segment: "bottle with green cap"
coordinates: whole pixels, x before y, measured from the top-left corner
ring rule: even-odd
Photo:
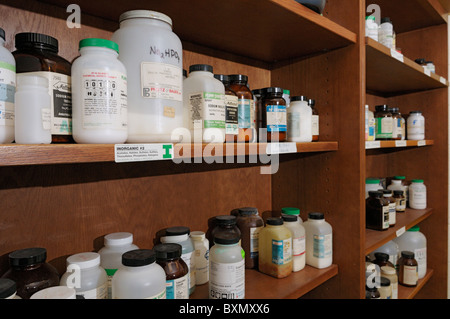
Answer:
[[[285,215],[292,215],[297,216],[297,223],[302,224],[303,222],[300,216],[300,209],[295,207],[283,207],[281,213],[282,217]]]
[[[380,184],[380,179],[374,178],[367,178],[365,184],[365,197],[366,199],[369,198],[369,191],[375,191],[382,190],[383,188]]]
[[[413,252],[416,260],[418,264],[418,272],[419,280],[425,276],[427,269],[427,240],[425,235],[420,231],[420,227],[416,224],[394,240],[397,244],[399,248],[399,252],[404,251],[409,251]]]
[[[91,143],[116,144],[125,143],[128,137],[127,126],[127,71],[123,63],[118,59],[119,53],[119,44],[109,40],[96,38],[88,38],[79,41],[79,48],[80,56],[72,63],[72,102],[73,138],[78,143]]]

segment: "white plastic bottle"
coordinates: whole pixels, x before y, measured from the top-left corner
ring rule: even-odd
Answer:
[[[379,29],[379,35],[378,39],[380,43],[384,45],[390,49],[395,49],[393,46],[394,40],[393,42],[394,36],[394,34],[393,25],[389,17],[386,17],[381,19],[381,23]]]
[[[14,99],[16,83],[16,66],[14,57],[9,50],[5,48],[5,31],[0,27],[0,89],[2,92],[0,99],[0,144],[11,143],[14,141]]]
[[[380,184],[380,180],[375,178],[366,178],[365,187],[365,198],[367,199],[369,196],[369,191],[373,191],[382,190],[382,188]]]
[[[332,227],[324,218],[324,214],[319,212],[312,212],[308,214],[308,219],[303,224],[306,235],[306,264],[319,269],[326,268],[332,264],[333,251],[332,240]]]
[[[44,77],[32,75],[17,74],[17,90],[15,94],[15,142],[18,144],[49,144],[52,142],[50,112],[51,114],[51,99],[48,93],[48,80]]]
[[[419,111],[411,111],[409,114],[407,121],[407,139],[410,140],[424,140],[425,138],[425,119],[421,112]]]
[[[112,298],[111,284],[113,275],[122,264],[122,254],[128,251],[140,248],[133,243],[133,234],[128,232],[117,232],[109,234],[104,237],[104,246],[98,252],[101,258],[101,265],[105,270],[107,274],[108,280],[108,299]]]
[[[183,113],[182,90],[183,74],[182,69],[183,59],[182,44],[179,38],[172,30],[172,19],[163,13],[146,10],[132,10],[124,13],[119,17],[120,27],[113,35],[111,40],[119,44],[119,60],[123,62],[127,70],[128,96],[128,135],[127,142],[132,143],[165,142],[171,142],[172,131],[183,126]]]
[[[419,279],[423,278],[427,271],[427,240],[424,234],[420,231],[420,227],[416,225],[412,227],[407,231],[398,237],[393,240],[398,244],[399,251],[410,251],[414,252],[414,257],[417,261],[418,265],[418,273]]]
[[[191,136],[191,141],[198,142],[210,142],[221,143],[225,141],[225,88],[223,83],[214,77],[212,65],[204,64],[197,64],[189,66],[189,76],[183,82],[183,102],[185,110],[185,127],[189,129]]]
[[[195,290],[195,285],[196,281],[195,274],[196,264],[195,266],[194,249],[194,245],[192,240],[190,236],[190,230],[188,227],[180,226],[176,226],[167,228],[165,232],[165,236],[161,237],[160,239],[162,243],[179,243],[182,247],[182,255],[181,257],[187,265],[189,269],[189,294],[191,295]]]
[[[297,222],[297,216],[293,215],[284,215],[282,217],[284,222],[284,226],[290,230],[292,234],[292,252],[293,264],[292,271],[296,272],[304,269],[306,263],[306,259],[305,248],[306,248],[305,241],[306,240],[305,233],[305,229],[302,224]]]
[[[156,263],[156,256],[153,250],[149,249],[137,249],[126,252],[122,256],[122,265],[115,273],[112,280],[112,299],[166,299],[166,275],[164,269]]]
[[[404,194],[406,201],[408,201],[409,191],[409,186],[403,184],[402,180],[404,180],[404,177],[402,176],[395,176],[394,179],[391,180],[391,184],[387,186],[387,189],[394,191],[395,190],[402,190]]]
[[[66,286],[52,286],[38,291],[32,295],[31,295],[30,299],[76,299],[76,291],[74,288]]]
[[[409,207],[413,209],[425,209],[427,206],[427,189],[425,185],[424,186],[424,181],[420,179],[412,179],[409,188]]]
[[[77,294],[82,296],[86,299],[107,299],[107,276],[105,270],[100,265],[100,254],[93,252],[84,252],[67,257],[67,269],[60,279],[60,285],[62,285],[75,288]]]
[[[76,143],[117,144],[124,143],[127,139],[127,71],[122,62],[118,60],[119,48],[115,42],[106,39],[89,38],[79,41],[80,56],[74,60],[71,71],[72,89],[72,115],[73,137]]]
[[[293,142],[312,142],[312,110],[308,103],[307,97],[303,96],[293,96],[290,101],[290,105],[287,111],[287,129],[288,141]]]
[[[193,240],[194,246],[195,252],[194,250],[195,266],[195,285],[201,285],[207,283],[209,280],[209,240],[205,236],[205,232],[201,231],[192,231],[190,234],[191,239]]]
[[[241,247],[239,244],[240,237],[214,237],[214,244],[211,248],[210,253],[210,268],[209,291],[209,299],[245,299],[245,260],[241,252]]]
[[[286,215],[293,215],[297,217],[297,223],[302,224],[303,222],[303,221],[300,215],[300,209],[295,207],[283,207],[281,211],[281,215],[282,217]]]
[[[378,42],[378,26],[375,20],[375,16],[366,16],[365,31],[365,36],[371,38],[376,41]]]

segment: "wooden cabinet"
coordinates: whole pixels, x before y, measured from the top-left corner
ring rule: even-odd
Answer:
[[[364,298],[364,255],[394,237],[393,231],[373,238],[365,227],[364,180],[369,175],[389,176],[398,172],[408,176],[419,176],[425,180],[429,193],[429,209],[411,214],[420,216],[401,221],[407,229],[418,222],[429,240],[429,266],[433,271],[415,292],[429,298],[445,298],[447,278],[447,215],[448,137],[447,84],[440,78],[447,79],[447,46],[439,46],[436,41],[447,44],[447,24],[441,15],[442,7],[433,1],[375,1],[391,15],[403,16],[406,7],[411,13],[411,20],[398,17],[398,42],[405,56],[412,60],[423,55],[435,60],[439,77],[423,75],[416,64],[396,61],[377,43],[372,43],[364,37],[365,0],[329,1],[322,17],[292,0],[232,0],[227,2],[198,0],[139,1],[138,7],[167,13],[174,21],[174,30],[183,41],[183,64],[186,69],[193,63],[213,64],[215,73],[239,73],[248,75],[251,89],[277,85],[291,90],[291,95],[305,95],[315,99],[320,116],[320,143],[294,143],[295,150],[272,158],[278,165],[276,174],[261,174],[261,167],[268,163],[260,159],[267,151],[267,144],[246,145],[238,157],[238,146],[216,148],[231,161],[209,163],[184,153],[189,147],[175,144],[175,155],[191,163],[176,164],[170,161],[115,163],[113,145],[0,145],[0,190],[2,239],[0,243],[0,274],[7,270],[7,253],[17,249],[34,246],[47,247],[49,260],[63,273],[66,257],[77,252],[99,250],[104,234],[127,230],[134,234],[136,244],[144,249],[153,247],[158,231],[168,226],[185,225],[194,230],[206,230],[208,218],[242,206],[256,206],[261,213],[275,212],[286,206],[299,207],[304,221],[308,212],[321,211],[333,228],[333,265],[323,271],[309,267],[282,280],[272,278],[254,271],[247,271],[245,295],[249,298]],[[36,1],[24,0],[0,0],[0,12],[7,37],[7,48],[14,50],[14,33],[28,31],[50,34],[59,40],[61,55],[71,61],[77,56],[78,41],[86,37],[109,38],[118,27],[118,18],[121,13],[135,8],[135,1],[77,1],[81,9],[81,29],[71,29],[66,26],[67,6],[73,1],[57,0]],[[398,105],[403,113],[416,108],[422,109],[427,120],[427,138],[424,148],[410,141],[400,149],[388,142],[375,149],[366,149],[364,138],[364,104],[374,105],[380,102]],[[394,68],[402,72],[399,80],[381,73]],[[207,289],[199,286],[193,298],[207,298]],[[418,46],[427,37],[434,40],[426,42],[429,48]],[[416,16],[425,15],[416,26]],[[413,296],[406,291],[402,296]]]

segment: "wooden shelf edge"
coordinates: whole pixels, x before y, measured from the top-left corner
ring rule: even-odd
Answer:
[[[291,273],[288,277],[280,279],[275,278],[262,273],[256,270],[246,269],[245,290],[246,290],[245,299],[295,299],[299,298],[338,274],[338,266],[334,264],[324,269],[317,269],[307,265],[300,272]],[[191,299],[208,299],[208,292],[209,288],[207,283],[200,286],[196,286],[195,292],[191,295]]]
[[[413,299],[415,296],[429,280],[432,277],[433,273],[433,269],[427,269],[427,271],[424,277],[420,279],[419,279],[418,283],[416,287],[409,287],[403,286],[400,284],[398,284],[398,299]]]
[[[406,140],[400,141],[391,140],[387,141],[366,141],[365,144],[365,150],[374,149],[399,148],[414,147],[418,147],[434,145],[434,140],[419,140],[421,141],[413,140]]]
[[[44,144],[32,145],[2,144],[0,147],[0,166],[11,166],[32,165],[55,164],[91,163],[98,162],[115,162],[115,146],[112,144]],[[229,145],[225,144],[201,144],[201,154],[206,157],[217,156],[230,156],[267,155],[267,148],[270,143],[234,143]],[[301,153],[338,151],[338,143],[333,141],[325,141],[323,142],[299,143],[279,143],[283,146],[291,146],[284,149],[280,147],[279,154],[292,153]],[[174,158],[192,158],[197,156],[196,150],[197,144],[183,144],[179,143],[174,145]]]
[[[365,229],[365,243],[364,254],[367,255],[379,247],[385,244],[391,240],[397,237],[410,228],[415,225],[427,218],[432,214],[433,210],[432,208],[428,208],[421,210],[409,209],[404,213],[397,213],[396,218],[396,225],[384,231],[380,231],[368,229]]]

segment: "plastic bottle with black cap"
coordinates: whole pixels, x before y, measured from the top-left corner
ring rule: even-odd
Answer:
[[[308,219],[303,224],[306,235],[306,264],[313,267],[320,269],[328,267],[332,264],[333,254],[332,226],[327,222],[325,221],[324,214],[320,212],[311,212],[308,215]]]
[[[16,66],[15,60],[12,54],[5,46],[5,38],[6,40],[5,31],[0,27],[0,85],[3,93],[0,96],[0,107],[1,111],[0,116],[0,144],[7,143],[12,143],[14,140],[14,109],[15,103],[14,97],[16,85]]]

